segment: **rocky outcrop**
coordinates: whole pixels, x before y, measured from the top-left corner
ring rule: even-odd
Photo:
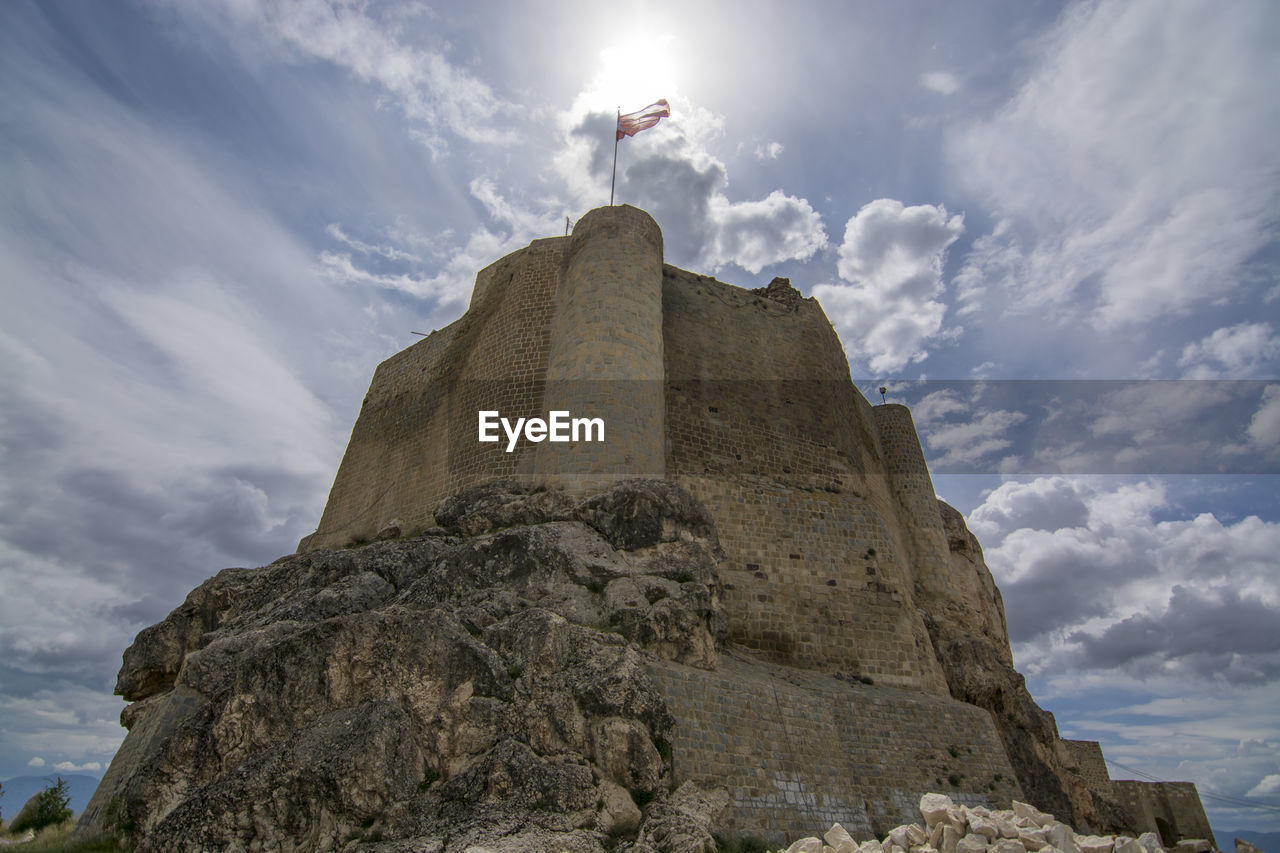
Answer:
[[[287,557],[261,569],[226,569],[197,588],[162,622],[142,632],[126,653],[116,691],[131,702],[121,717],[130,733],[81,820],[77,837],[110,834],[142,851],[279,849],[389,851],[566,850],[703,851],[723,795],[686,785],[671,793],[670,714],[643,667],[655,657],[713,669],[723,634],[714,527],[699,502],[669,483],[631,480],[577,502],[554,490],[524,490],[505,482],[477,488],[442,502],[435,516],[439,526],[418,538]]]
[[[1062,752],[1054,716],[1038,707],[1026,687],[1024,678],[1013,667],[1002,599],[983,557],[978,541],[968,530],[960,513],[942,501],[938,501],[950,552],[951,597],[944,601],[927,601],[925,619],[932,644],[952,697],[989,710],[1000,734],[1001,740],[1027,799],[1041,810],[1063,816],[1068,822],[1098,830],[1121,831],[1131,820],[1120,806],[1093,791],[1072,769]]]

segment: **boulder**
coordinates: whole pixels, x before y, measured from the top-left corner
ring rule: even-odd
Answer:
[[[932,829],[938,822],[948,820],[950,810],[954,809],[955,805],[949,797],[941,794],[931,793],[922,796],[919,806],[919,810],[927,828]]]
[[[805,837],[794,842],[787,848],[786,853],[823,853],[823,840],[816,837]]]
[[[835,823],[823,836],[825,843],[840,853],[851,853],[859,847],[857,843],[841,824]]]

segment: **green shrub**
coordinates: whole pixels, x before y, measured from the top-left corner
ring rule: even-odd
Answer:
[[[68,784],[59,777],[55,777],[56,781],[37,794],[18,814],[9,828],[11,833],[21,833],[28,829],[39,830],[45,827],[60,824],[70,818],[72,814],[69,804]]]

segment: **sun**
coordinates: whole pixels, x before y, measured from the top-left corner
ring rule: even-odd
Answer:
[[[580,95],[576,106],[584,112],[613,112],[620,109],[623,113],[638,110],[662,98],[670,99],[679,93],[678,81],[684,69],[676,37],[669,34],[642,33],[630,36],[627,40],[610,45],[600,51],[600,67],[588,86]]]

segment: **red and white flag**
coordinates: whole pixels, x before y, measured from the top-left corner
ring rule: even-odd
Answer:
[[[616,140],[620,140],[625,136],[632,136],[639,131],[647,129],[658,123],[662,117],[670,117],[670,107],[666,100],[662,99],[636,112],[620,115],[617,121]]]

